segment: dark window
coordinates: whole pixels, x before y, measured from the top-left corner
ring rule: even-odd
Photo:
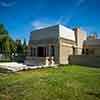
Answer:
[[[37,56],[40,57],[45,57],[46,55],[46,48],[44,47],[38,47],[37,50]]]
[[[86,55],[88,55],[88,49],[86,47]]]
[[[75,55],[75,47],[71,47],[73,48],[73,55]]]
[[[43,56],[46,57],[46,52],[47,52],[45,47],[42,49],[44,49]]]
[[[82,50],[82,54],[85,54],[85,50],[83,48]]]

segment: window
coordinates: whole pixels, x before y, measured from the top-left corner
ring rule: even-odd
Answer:
[[[40,57],[46,57],[46,48],[44,47],[38,47],[37,50],[37,56]]]
[[[88,55],[88,49],[86,47],[86,55]]]
[[[82,52],[82,54],[85,54],[85,51],[83,47]]]
[[[75,47],[71,47],[73,48],[73,55],[75,55]]]

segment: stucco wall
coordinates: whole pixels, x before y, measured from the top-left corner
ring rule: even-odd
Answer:
[[[61,39],[59,40],[59,46],[61,46],[59,47],[59,64],[68,64],[70,62],[68,60],[69,55],[73,55],[73,48],[72,48],[75,42],[72,41],[68,42],[68,40]],[[68,43],[67,42],[68,42]]]
[[[75,41],[75,35],[73,30],[69,28],[65,27],[61,25],[59,25],[59,37],[62,38],[71,40]]]
[[[93,55],[98,56],[100,56],[100,47],[96,48],[95,47],[94,52],[95,54]]]
[[[30,45],[28,49],[27,52],[26,63],[35,64],[44,64],[45,62],[45,58],[44,60],[45,57],[41,57],[37,57],[37,52],[36,55],[36,57],[32,56],[30,56],[30,46],[33,47],[31,48],[36,48],[36,53],[37,51],[37,48],[40,47],[48,47],[49,49],[49,46],[54,46],[55,52],[54,56],[55,54],[54,59],[56,64],[60,63],[59,62],[59,41],[53,38],[48,39],[34,40],[29,42]],[[42,59],[42,58],[43,58],[43,62]],[[33,58],[34,58],[34,59],[33,60]],[[38,60],[38,58],[39,58],[39,59]]]
[[[37,30],[31,32],[30,39],[30,41],[35,40],[39,40],[44,39],[53,38],[57,39],[61,37],[62,38],[63,38],[75,41],[75,35],[73,30],[68,28],[61,25],[57,25],[53,26],[41,29]]]
[[[56,38],[57,40],[59,33],[59,28],[57,24],[56,26],[52,26],[50,27],[37,30],[31,32],[30,39],[30,41],[35,40],[47,39],[52,38]]]
[[[84,42],[87,38],[87,33],[83,31],[82,31],[78,28],[73,30],[75,31],[75,34],[76,44],[78,49],[77,50],[77,55],[81,55],[82,53],[83,44]]]
[[[24,63],[28,65],[45,65],[46,57],[30,57],[28,55]]]
[[[72,64],[77,64],[82,65],[93,66],[100,67],[100,56],[90,56],[86,55],[88,56],[84,55],[78,55],[72,56],[73,55],[69,56],[69,63]]]

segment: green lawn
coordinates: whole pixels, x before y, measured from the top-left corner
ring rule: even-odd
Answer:
[[[69,65],[67,66],[56,68],[49,68],[33,70],[25,71],[14,73],[10,73],[5,76],[0,76],[0,100],[100,100],[100,68],[92,68],[79,66],[73,65]]]

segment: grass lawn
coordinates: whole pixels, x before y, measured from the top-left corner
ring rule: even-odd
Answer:
[[[74,65],[70,65],[66,66],[57,68],[49,68],[33,70],[11,73],[5,76],[0,76],[0,100],[100,100],[100,68],[93,68],[85,67]]]

